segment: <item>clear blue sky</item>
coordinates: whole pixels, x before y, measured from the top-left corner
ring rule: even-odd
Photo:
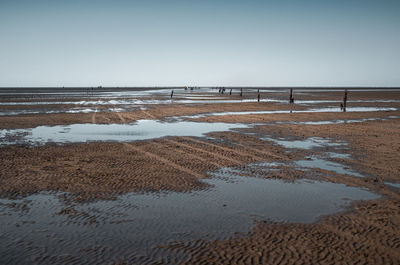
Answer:
[[[112,0],[107,1],[17,0],[0,0],[0,86],[96,86],[214,85],[311,86],[400,86],[400,0],[371,0],[271,1],[229,1],[225,0],[179,1],[156,1],[150,0],[134,1]]]

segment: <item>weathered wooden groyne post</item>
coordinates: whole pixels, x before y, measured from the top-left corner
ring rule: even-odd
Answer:
[[[240,92],[240,97],[244,96],[243,95],[243,89],[241,87]]]
[[[257,101],[260,102],[260,91],[258,88],[257,93],[258,93],[257,97]]]
[[[343,103],[343,112],[346,112],[347,100],[347,95],[348,93],[346,88],[344,92]]]
[[[232,95],[232,89],[231,87],[229,95]]]
[[[292,104],[294,103],[293,90],[293,88],[291,88],[290,91],[289,99],[289,103]]]

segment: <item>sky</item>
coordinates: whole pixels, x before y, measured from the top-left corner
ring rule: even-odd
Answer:
[[[400,0],[285,0],[275,1],[203,0],[199,1],[157,0],[80,0],[0,0],[0,87],[45,86],[217,86],[400,86]]]

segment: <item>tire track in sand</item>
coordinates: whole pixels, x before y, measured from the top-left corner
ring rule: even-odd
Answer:
[[[145,116],[152,118],[151,119],[157,120],[157,118],[156,117],[145,110],[143,109],[140,110],[145,114]]]
[[[167,140],[172,142],[175,144],[183,146],[187,148],[196,152],[200,152],[205,153],[213,157],[217,157],[224,160],[228,161],[234,164],[243,164],[241,161],[221,155],[217,153],[212,152],[199,148],[191,146],[187,144],[172,140]],[[180,137],[185,139],[187,137]],[[188,138],[189,140],[191,139],[189,138]]]
[[[258,153],[262,155],[264,155],[278,159],[283,159],[283,157],[276,155],[270,152],[266,151],[251,147],[247,146],[237,143],[234,144],[241,147],[244,147],[242,148],[247,149],[254,152]]]
[[[232,149],[227,147],[220,146],[215,144],[204,141],[199,140],[187,137],[182,137],[183,139],[197,143],[205,145],[218,149],[233,153],[238,155],[246,157],[250,157],[255,160],[264,160],[264,158],[253,154],[237,150]]]
[[[118,112],[115,112],[116,114],[122,122],[124,124],[126,124],[126,121],[122,114]]]
[[[162,163],[179,171],[186,173],[195,177],[201,179],[205,178],[205,176],[189,169],[181,166],[167,159],[155,154],[141,149],[141,148],[133,146],[132,144],[124,143],[124,145],[130,149],[149,157],[158,161]]]
[[[190,156],[207,164],[211,164],[217,167],[217,168],[221,168],[224,167],[224,166],[218,163],[202,157],[191,152],[187,152],[182,150],[174,150],[181,153],[187,156]],[[192,151],[197,152],[197,150],[193,150],[193,148],[188,145],[172,140],[168,139],[165,139],[163,140],[172,144],[181,146]]]
[[[96,119],[97,107],[95,111],[92,115],[91,118],[92,123],[95,124],[96,123]]]

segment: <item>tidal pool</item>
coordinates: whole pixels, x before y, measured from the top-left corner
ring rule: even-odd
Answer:
[[[346,153],[340,153],[337,151],[346,149],[347,142],[333,142],[329,139],[317,137],[312,137],[302,140],[286,140],[282,138],[277,139],[270,137],[263,137],[260,139],[271,141],[284,147],[288,149],[324,149],[320,156],[313,156],[307,157],[303,160],[294,161],[294,165],[303,169],[317,168],[338,173],[339,174],[344,174],[353,176],[358,177],[364,177],[364,176],[347,168],[347,167],[339,163],[330,161],[325,159],[339,158],[337,159],[351,159],[351,155]],[[329,151],[325,151],[328,149]]]
[[[339,143],[333,142],[329,139],[326,139],[318,137],[312,137],[302,140],[286,140],[283,138],[276,139],[271,137],[263,137],[260,139],[265,140],[272,141],[277,144],[278,144],[286,148],[308,149],[310,149],[318,147],[336,147],[344,145],[346,143]]]
[[[315,156],[311,156],[308,160],[303,160],[295,161],[295,164],[303,168],[318,168],[338,173],[339,174],[344,174],[353,176],[358,177],[364,177],[364,176],[347,168],[343,165],[342,164],[322,159]]]
[[[0,145],[23,144],[42,145],[48,143],[69,143],[99,141],[111,141],[126,142],[151,139],[167,136],[202,136],[207,133],[211,132],[226,131],[236,128],[248,128],[250,125],[242,124],[216,123],[186,122],[188,121],[170,122],[163,122],[152,120],[140,120],[132,124],[76,124],[61,126],[39,126],[35,128],[25,129],[0,130]]]

